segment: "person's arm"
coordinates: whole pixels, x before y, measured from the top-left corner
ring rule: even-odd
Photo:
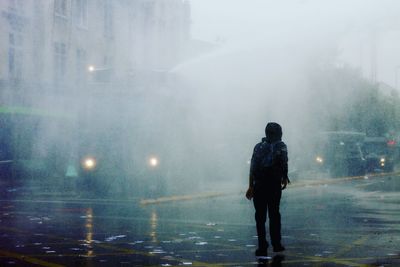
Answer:
[[[250,200],[253,198],[254,191],[254,189],[253,182],[254,184],[253,176],[251,175],[249,175],[249,186],[246,192],[246,197],[249,201]]]
[[[286,143],[285,145],[282,141],[282,146],[280,150],[280,158],[283,174],[281,183],[282,185],[282,190],[284,190],[289,183],[290,185],[290,181],[288,175],[288,153]]]
[[[253,151],[253,154],[251,160],[250,166],[249,181],[249,186],[246,192],[246,198],[250,200],[253,198],[254,190],[254,176],[256,165],[256,157],[255,157],[257,146],[256,146]]]

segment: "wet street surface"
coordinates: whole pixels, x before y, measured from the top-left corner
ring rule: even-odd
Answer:
[[[183,197],[167,198],[146,202],[134,198],[122,199],[83,198],[79,196],[57,193],[42,195],[29,194],[24,188],[2,184],[0,207],[0,266],[202,266],[400,266],[400,176],[396,173],[388,175],[372,175],[364,177],[305,180],[296,178],[283,195],[281,206],[283,243],[287,249],[284,253],[276,254],[270,248],[270,257],[259,262],[254,256],[257,241],[252,203],[244,198],[245,185],[242,189],[221,191],[217,194],[201,194]]]

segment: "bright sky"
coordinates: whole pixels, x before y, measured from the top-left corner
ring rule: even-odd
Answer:
[[[400,1],[396,0],[283,0],[279,1],[267,0],[190,0],[192,8],[192,18],[193,22],[192,29],[193,37],[210,41],[214,41],[216,38],[221,37],[231,40],[239,40],[245,37],[249,37],[262,30],[272,30],[308,28],[314,31],[322,31],[335,29],[346,28],[349,24],[353,25],[366,23],[369,21],[380,20],[380,17],[387,17],[394,13],[399,13]]]
[[[190,0],[192,11],[192,38],[213,42],[224,40],[229,45],[238,46],[260,44],[268,42],[276,45],[299,44],[310,46],[322,41],[321,46],[332,44],[336,45],[345,40],[347,46],[352,48],[343,52],[348,61],[359,67],[363,68],[367,77],[370,69],[370,49],[366,43],[370,42],[369,37],[373,31],[377,32],[378,62],[378,77],[390,84],[394,85],[394,67],[400,65],[400,52],[396,49],[400,44],[400,0],[264,0]],[[360,56],[360,45],[365,54]],[[393,44],[391,49],[389,44]]]

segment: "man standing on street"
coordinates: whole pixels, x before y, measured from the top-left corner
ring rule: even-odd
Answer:
[[[277,123],[271,122],[266,125],[265,131],[266,137],[259,143],[255,146],[252,157],[251,162],[249,180],[249,187],[246,193],[246,198],[250,200],[253,199],[255,210],[255,216],[258,239],[258,248],[256,251],[256,256],[267,256],[268,243],[266,239],[266,232],[265,225],[267,213],[269,218],[269,229],[272,246],[274,252],[280,252],[285,250],[281,243],[281,218],[279,210],[280,202],[282,192],[290,181],[288,177],[288,161],[286,144],[281,140],[282,136],[282,127]]]

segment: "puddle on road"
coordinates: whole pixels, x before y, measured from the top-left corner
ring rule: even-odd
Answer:
[[[109,242],[119,239],[124,238],[127,236],[125,235],[115,235],[117,236],[112,236],[105,239],[105,241]]]
[[[167,252],[161,249],[154,249],[154,250],[149,253],[151,254],[166,254]]]
[[[139,241],[136,241],[128,243],[130,245],[135,245],[144,243],[145,242],[141,240],[137,240]]]

